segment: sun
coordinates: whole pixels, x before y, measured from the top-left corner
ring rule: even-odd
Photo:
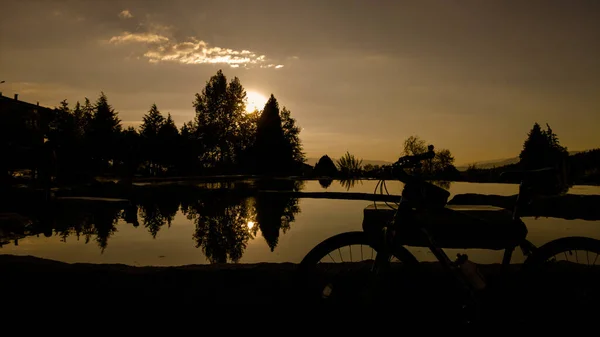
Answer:
[[[262,94],[256,91],[247,91],[246,94],[247,99],[246,112],[249,113],[253,112],[256,110],[262,110],[268,100],[268,98]]]

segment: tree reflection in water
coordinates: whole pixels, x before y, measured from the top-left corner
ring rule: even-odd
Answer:
[[[216,263],[239,262],[251,236],[248,224],[251,220],[248,216],[248,211],[247,198],[237,196],[233,193],[218,193],[220,194],[199,200],[182,210],[189,220],[193,221],[195,225],[195,230],[193,237],[196,243],[196,247],[201,247],[203,252],[208,260],[212,263]]]
[[[288,231],[295,220],[295,215],[300,212],[299,200],[284,193],[261,193],[246,187],[236,188],[217,187],[212,189],[193,187],[187,185],[164,188],[156,187],[146,190],[141,190],[133,197],[131,206],[125,207],[107,202],[90,202],[74,205],[70,204],[56,205],[33,212],[34,223],[18,233],[8,233],[0,238],[0,242],[16,241],[27,236],[43,234],[48,237],[55,235],[65,242],[73,235],[79,240],[82,236],[86,242],[95,241],[103,252],[107,248],[109,239],[117,230],[117,222],[123,221],[137,227],[139,216],[143,225],[152,237],[156,238],[159,232],[166,224],[169,228],[179,210],[195,224],[193,238],[196,247],[200,248],[210,263],[239,262],[250,240],[260,231],[271,251],[278,245],[280,234]],[[256,183],[259,190],[282,191],[297,191],[303,188],[303,182],[288,180],[265,180]]]
[[[327,178],[322,178],[324,179],[319,179],[318,181],[322,188],[326,189],[332,185],[333,179]]]
[[[140,210],[140,214],[143,220],[143,226],[148,229],[149,232],[155,239],[162,226],[166,224],[170,228],[171,224],[180,208],[180,201],[176,198],[172,198],[168,194],[159,199],[155,199],[143,200],[139,206]]]
[[[254,205],[256,216],[256,222],[271,251],[274,251],[278,243],[281,230],[284,234],[291,228],[291,223],[295,221],[295,216],[300,210],[298,198],[293,198],[286,194],[270,193],[257,194]],[[275,182],[264,181],[261,188],[264,189],[283,191],[300,191],[304,186],[304,181],[283,180]]]
[[[362,180],[359,179],[345,178],[339,181],[342,187],[343,187],[348,191],[355,186],[357,182],[361,184],[362,184]]]
[[[83,236],[85,243],[89,243],[93,239],[98,245],[101,251],[104,252],[108,245],[108,239],[117,231],[116,226],[123,213],[123,209],[106,205],[85,205],[87,206],[72,207],[68,209],[58,209],[51,214],[47,214],[35,225],[40,227],[33,231],[43,233],[47,237],[52,236],[53,232],[65,243],[70,235],[75,235],[78,241]]]
[[[298,199],[274,194],[264,194],[256,197],[254,205],[256,214],[256,222],[263,236],[271,250],[273,252],[279,242],[280,230],[285,234],[291,228],[291,223],[295,221],[295,215],[300,212]]]
[[[281,231],[286,232],[290,227],[300,209],[297,198],[292,198],[285,194],[271,193],[259,193],[252,197],[240,196],[232,192],[228,193],[216,193],[208,197],[190,204],[182,210],[195,225],[194,239],[197,247],[201,247],[208,260],[212,263],[238,262],[241,258],[250,239],[254,238],[260,230],[272,252],[277,245]],[[299,191],[304,183],[290,180],[262,180],[257,183],[260,190],[281,191]]]

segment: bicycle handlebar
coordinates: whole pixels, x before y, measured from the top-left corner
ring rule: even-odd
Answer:
[[[411,168],[416,168],[421,166],[421,161],[426,160],[433,159],[435,156],[434,148],[433,144],[428,146],[428,151],[420,154],[413,155],[409,155],[401,157],[394,163],[390,165],[383,166],[384,172],[390,169],[388,172],[392,174],[395,178],[405,183],[411,180],[417,178],[410,175],[404,171],[404,169]]]
[[[428,151],[420,154],[404,156],[400,158],[391,166],[401,168],[406,168],[415,167],[419,166],[421,161],[435,158],[434,145],[428,145]]]

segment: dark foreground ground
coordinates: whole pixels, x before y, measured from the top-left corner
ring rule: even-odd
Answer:
[[[2,294],[4,322],[19,318],[37,316],[46,318],[56,316],[69,320],[83,315],[99,324],[110,324],[118,318],[144,316],[144,323],[158,323],[166,315],[185,317],[191,315],[207,323],[232,324],[248,319],[268,325],[283,323],[299,328],[328,326],[333,329],[367,327],[383,329],[416,324],[422,327],[441,329],[460,326],[462,309],[456,303],[455,292],[437,264],[425,264],[420,271],[409,276],[398,272],[391,284],[378,286],[377,290],[384,294],[382,302],[360,303],[352,300],[336,307],[328,307],[311,301],[302,290],[306,280],[300,278],[296,264],[271,264],[199,265],[175,267],[135,267],[120,265],[70,264],[37,258],[0,255],[0,287]],[[565,304],[545,313],[549,303],[556,304],[560,294],[568,293],[568,300],[579,296],[570,289],[561,292],[557,286],[565,283],[571,274],[559,273],[550,277],[552,282],[536,281],[527,288],[519,277],[501,278],[499,265],[481,266],[491,290],[485,297],[484,308],[479,310],[484,326],[502,328],[527,324],[536,326],[565,325],[572,329],[600,323],[600,306],[597,295],[600,283],[594,283],[595,288],[585,294],[578,305]],[[359,280],[363,272],[358,271],[354,280]],[[100,311],[102,316],[91,315]]]

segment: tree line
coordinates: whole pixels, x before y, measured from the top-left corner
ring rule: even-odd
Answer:
[[[566,147],[561,144],[558,136],[548,124],[544,130],[539,123],[535,123],[527,134],[517,163],[493,168],[483,169],[479,168],[475,165],[470,165],[466,171],[458,171],[454,165],[454,157],[449,149],[436,149],[434,159],[422,162],[424,166],[410,173],[418,174],[430,180],[447,181],[496,182],[501,181],[501,174],[506,171],[525,170],[532,170],[550,167],[555,168],[561,180],[566,185],[600,183],[600,148],[576,153],[570,155]],[[382,166],[369,164],[363,165],[361,159],[347,152],[341,158],[335,161],[327,155],[322,156],[315,165],[314,175],[323,178],[338,178],[342,179],[365,178],[394,178],[385,175]],[[427,152],[427,142],[418,136],[413,135],[404,140],[402,155],[413,155]]]
[[[461,173],[462,180],[466,181],[489,182],[498,182],[503,172],[519,170],[532,170],[551,167],[557,172],[562,183],[568,186],[574,184],[596,184],[600,182],[600,149],[594,149],[570,154],[567,147],[561,145],[558,135],[553,130],[547,123],[544,130],[537,121],[529,131],[525,140],[517,163],[487,169],[479,168],[474,164],[470,165],[466,171]]]
[[[346,179],[359,178],[380,178],[385,177],[385,170],[383,166],[369,164],[363,165],[361,159],[350,153],[346,152],[342,157],[335,161],[327,155],[322,156],[315,165],[313,174],[318,177],[325,177]],[[429,179],[436,180],[456,180],[460,175],[454,164],[455,160],[449,149],[435,149],[435,158],[423,162],[422,168],[414,169],[412,173],[417,174]],[[407,138],[403,143],[403,150],[400,156],[421,154],[427,151],[428,142],[416,135]],[[387,176],[388,180],[394,177]]]
[[[263,109],[248,113],[246,109],[247,101],[245,90],[237,76],[230,80],[220,70],[209,78],[201,92],[196,94],[192,104],[195,111],[194,118],[178,128],[170,114],[161,112],[156,104],[151,104],[139,127],[123,127],[119,115],[108,101],[107,97],[102,91],[94,103],[87,98],[71,107],[65,99],[47,116],[43,117],[45,141],[40,152],[33,151],[33,155],[44,179],[55,177],[61,183],[89,181],[100,175],[108,175],[131,179],[136,175],[149,176],[166,176],[248,174],[276,176],[302,175],[318,178],[324,177],[349,179],[382,177],[382,166],[363,164],[361,159],[348,152],[335,162],[327,154],[321,157],[312,170],[308,172],[300,136],[301,130],[288,108],[281,106],[272,94]],[[570,180],[579,183],[600,182],[598,170],[600,149],[570,155],[548,124],[545,129],[535,123],[526,138],[517,164],[489,169],[480,169],[473,165],[463,172],[459,172],[454,165],[454,157],[449,149],[436,149],[436,158],[423,163],[423,167],[412,173],[418,173],[432,180],[459,181],[498,181],[501,172],[514,169],[526,169],[553,166],[561,169]],[[402,155],[413,155],[427,151],[427,142],[414,134],[405,140]],[[24,134],[18,129],[3,124],[2,147],[19,143]],[[16,160],[14,154],[9,154],[6,161]]]
[[[139,127],[123,127],[117,111],[109,104],[107,96],[102,92],[94,103],[87,98],[71,107],[65,99],[60,103],[49,123],[46,146],[53,152],[50,168],[60,182],[107,174],[131,178],[135,175],[156,176],[229,174],[289,175],[299,173],[306,158],[299,136],[301,130],[288,108],[280,106],[276,98],[272,94],[263,109],[247,113],[246,91],[237,77],[230,80],[220,70],[209,79],[201,92],[196,94],[193,103],[195,117],[179,128],[175,124],[171,115],[162,113],[156,104],[152,104]]]

